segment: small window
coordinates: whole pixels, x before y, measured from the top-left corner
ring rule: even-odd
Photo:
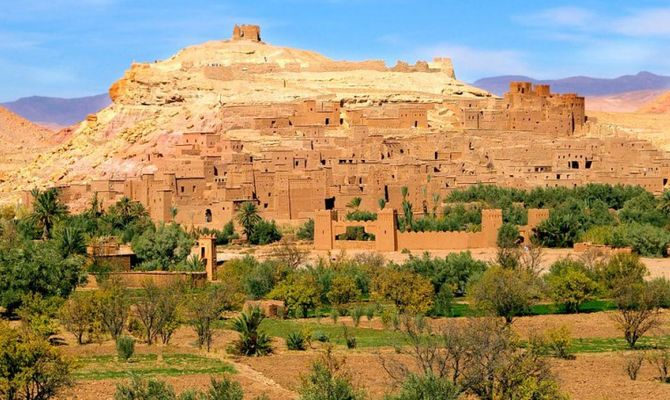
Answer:
[[[209,209],[208,208],[205,212],[205,219],[207,223],[213,222],[212,221],[212,211]]]

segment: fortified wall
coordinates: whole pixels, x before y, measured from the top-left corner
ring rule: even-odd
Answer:
[[[397,213],[395,209],[385,209],[378,212],[376,221],[354,221],[338,220],[338,213],[329,209],[316,212],[314,231],[314,249],[319,250],[349,249],[370,250],[381,252],[393,252],[406,249],[412,251],[435,250],[458,250],[496,247],[498,231],[503,224],[502,211],[498,209],[492,209],[482,210],[482,217],[481,230],[476,232],[455,231],[451,232],[423,232],[399,231],[397,224]],[[519,228],[522,239],[527,243],[530,239],[533,228],[549,217],[548,210],[540,209],[528,209],[528,224]],[[373,234],[375,239],[370,241],[338,240],[338,236],[345,233],[347,228],[364,228],[366,233]]]

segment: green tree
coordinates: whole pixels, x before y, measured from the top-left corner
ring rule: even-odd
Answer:
[[[103,284],[102,288],[96,293],[96,300],[95,304],[97,317],[103,328],[115,340],[122,334],[127,321],[130,309],[130,301],[128,291],[123,286],[121,282],[116,280],[109,280]]]
[[[30,217],[33,222],[42,229],[42,240],[48,240],[51,236],[51,230],[55,223],[61,218],[67,215],[68,211],[66,206],[60,201],[57,189],[54,188],[43,191],[34,188],[31,192],[33,199],[33,211]]]
[[[210,351],[213,338],[213,323],[220,318],[222,313],[227,310],[231,310],[236,308],[240,305],[242,300],[236,292],[229,286],[225,284],[210,285],[202,289],[195,289],[191,292],[185,295],[185,314],[186,320],[195,330],[198,338],[197,343],[200,348],[205,347],[208,352]]]
[[[614,316],[614,320],[623,332],[624,337],[630,348],[634,348],[641,337],[651,330],[660,326],[660,301],[659,294],[654,291],[654,287],[646,282],[633,281],[620,279],[615,282],[615,286],[612,291],[615,295],[614,299],[618,310]]]
[[[63,258],[52,241],[42,242],[25,241],[19,238],[15,238],[0,247],[0,306],[5,307],[10,314],[21,305],[23,296],[29,293],[37,293],[46,298],[54,296],[65,298],[73,291],[75,287],[86,281],[86,274],[83,266],[85,258],[77,256]]]
[[[297,273],[290,276],[276,285],[272,291],[268,295],[270,298],[284,301],[290,315],[304,317],[308,316],[309,311],[314,310],[320,303],[320,295],[316,281],[313,276],[303,273]]]
[[[237,355],[252,356],[263,356],[272,352],[271,339],[268,335],[260,330],[260,326],[265,317],[260,308],[255,307],[250,310],[241,314],[238,318],[234,319],[232,325],[233,329],[241,335],[233,344],[233,350]]]
[[[258,210],[256,204],[252,202],[243,202],[237,212],[237,220],[243,228],[245,236],[247,237],[247,241],[252,236],[255,227],[262,219],[258,213]]]
[[[174,224],[162,224],[157,227],[149,229],[134,239],[132,243],[132,248],[135,253],[142,264],[137,268],[147,270],[174,270],[179,268],[180,264],[184,262],[190,253],[194,243],[193,238],[178,225]]]
[[[97,308],[96,307],[96,297],[94,292],[86,291],[77,291],[71,295],[69,299],[64,303],[60,310],[59,319],[68,331],[75,335],[78,344],[85,344],[85,335],[88,335],[87,341],[91,341],[91,337],[95,330]]]
[[[164,342],[169,341],[169,338],[176,327],[177,319],[177,308],[178,302],[176,297],[178,290],[174,287],[161,288],[150,282],[143,283],[141,292],[134,303],[134,311],[143,328],[145,342],[151,346],[161,334]]]
[[[46,339],[29,331],[14,329],[1,322],[0,327],[0,387],[0,397],[6,400],[45,400],[55,397],[63,389],[71,385],[72,381],[71,373],[72,367],[69,361],[65,359],[58,349],[50,345]]]
[[[340,310],[347,304],[357,300],[361,296],[361,292],[352,276],[340,273],[333,278],[327,297],[329,301],[336,309]]]
[[[515,270],[504,268],[500,266],[493,266],[483,273],[480,279],[473,283],[470,289],[470,293],[477,307],[481,310],[500,317],[504,318],[507,324],[511,324],[515,317],[529,312],[530,308],[540,297],[540,289],[534,276],[525,270]]]
[[[381,300],[391,301],[402,312],[407,312],[421,314],[427,312],[432,307],[434,291],[431,283],[426,277],[408,271],[389,269],[377,276],[373,283],[375,290],[375,296]]]
[[[599,292],[599,286],[583,264],[569,260],[564,261],[554,264],[545,278],[547,282],[551,296],[557,303],[563,304],[567,312],[578,312],[581,305],[585,302],[594,299]]]
[[[386,199],[385,198],[381,198],[379,199],[378,200],[378,205],[380,210],[383,210],[385,207],[387,203]]]

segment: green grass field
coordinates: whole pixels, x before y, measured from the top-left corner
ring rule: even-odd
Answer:
[[[219,360],[192,354],[170,354],[163,354],[163,360],[159,363],[157,354],[144,354],[134,355],[129,362],[119,361],[113,356],[108,355],[102,356],[80,357],[75,360],[76,371],[73,377],[78,380],[96,380],[125,378],[134,375],[142,377],[192,375],[197,374],[210,374],[235,373],[234,368],[229,364]]]

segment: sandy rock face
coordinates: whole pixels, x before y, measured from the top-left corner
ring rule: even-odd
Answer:
[[[335,61],[313,52],[274,46],[260,42],[246,41],[214,41],[184,49],[168,60],[151,64],[134,64],[121,79],[110,88],[110,95],[116,104],[153,105],[166,105],[185,102],[250,104],[273,102],[286,102],[315,97],[354,100],[362,98],[371,101],[400,101],[439,102],[446,96],[488,96],[487,92],[455,80],[452,61],[443,57],[430,62],[418,62],[414,65],[400,62],[393,68],[386,67],[382,61],[347,62]]]

